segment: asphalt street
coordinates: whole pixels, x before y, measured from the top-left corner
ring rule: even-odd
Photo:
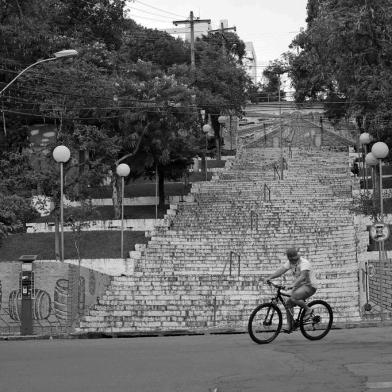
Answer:
[[[322,341],[314,342],[306,340],[299,332],[290,335],[282,334],[273,342],[267,345],[258,345],[252,342],[247,334],[204,335],[196,336],[118,338],[108,339],[72,339],[0,341],[0,392],[7,392],[156,392],[236,392],[240,391],[265,392],[330,392],[392,391],[392,326],[385,327],[332,330]]]

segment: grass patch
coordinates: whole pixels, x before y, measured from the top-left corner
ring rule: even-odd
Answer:
[[[31,234],[24,233],[10,235],[3,239],[0,254],[0,261],[17,261],[22,254],[37,254],[40,260],[55,260],[55,233],[37,233]],[[121,258],[121,231],[87,231],[81,233],[81,257],[85,259],[102,258]],[[148,242],[148,238],[145,237],[145,232],[133,231],[124,231],[124,246],[125,254],[134,249],[135,244],[144,244]],[[65,259],[77,259],[77,254],[73,242],[73,234],[65,231],[64,236]]]

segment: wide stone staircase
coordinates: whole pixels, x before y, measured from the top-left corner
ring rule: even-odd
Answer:
[[[251,310],[262,300],[270,297],[271,293],[262,280],[284,262],[286,247],[298,246],[302,254],[312,261],[320,286],[314,297],[326,299],[334,309],[335,323],[352,322],[359,320],[358,253],[365,252],[367,233],[354,226],[354,217],[350,210],[353,187],[358,186],[350,176],[348,152],[330,149],[280,148],[250,148],[242,147],[234,160],[227,164],[225,170],[211,181],[193,184],[191,193],[176,205],[172,205],[162,225],[149,232],[150,242],[131,252],[130,261],[133,265],[133,275],[114,277],[105,294],[81,321],[80,330],[90,332],[125,332],[225,329],[245,330]],[[282,151],[284,156],[283,177],[280,168]]]

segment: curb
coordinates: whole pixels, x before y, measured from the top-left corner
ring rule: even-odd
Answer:
[[[67,339],[101,339],[124,338],[158,337],[194,336],[213,335],[247,334],[247,331],[242,329],[225,329],[194,330],[161,330],[151,331],[107,332],[76,332],[47,335],[6,335],[0,336],[0,341],[15,341]],[[335,330],[361,328],[392,327],[392,320],[383,320],[381,321],[365,321],[349,323],[335,323],[331,328]]]

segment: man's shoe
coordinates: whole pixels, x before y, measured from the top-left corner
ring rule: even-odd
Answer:
[[[285,328],[281,331],[284,333],[285,333],[289,334],[293,332],[293,329],[291,328]]]

